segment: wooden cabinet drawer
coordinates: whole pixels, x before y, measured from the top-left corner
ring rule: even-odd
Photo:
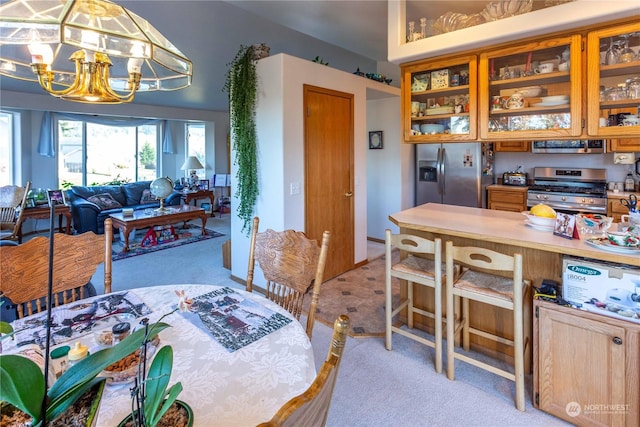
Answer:
[[[510,188],[506,187],[496,187],[488,189],[488,207],[489,209],[510,211],[519,212],[526,210],[527,198],[527,189],[523,187],[514,187]]]

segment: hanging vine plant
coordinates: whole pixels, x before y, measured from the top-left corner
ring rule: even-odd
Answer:
[[[255,113],[258,85],[256,67],[256,60],[268,55],[269,48],[263,44],[248,46],[241,46],[234,59],[229,63],[224,88],[229,98],[231,129],[233,136],[235,155],[234,162],[237,166],[237,183],[236,196],[240,201],[238,208],[238,217],[243,220],[243,230],[249,232],[256,200],[259,193],[258,184]]]

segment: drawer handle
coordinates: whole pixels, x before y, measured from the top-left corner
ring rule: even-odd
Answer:
[[[622,345],[623,342],[621,338],[617,337],[614,337],[612,340],[614,344],[618,345]]]

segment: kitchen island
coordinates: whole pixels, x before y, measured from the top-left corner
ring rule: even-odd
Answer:
[[[431,239],[439,236],[445,242],[450,239],[455,245],[483,247],[509,254],[520,253],[523,257],[523,277],[531,281],[532,285],[538,287],[545,278],[561,283],[563,254],[632,265],[640,267],[640,256],[608,252],[588,245],[584,240],[563,238],[548,231],[542,231],[526,225],[526,217],[519,213],[468,207],[429,203],[389,215],[390,220],[400,227],[400,232],[419,235]],[[509,311],[498,308],[472,302],[470,322],[473,326],[491,333],[512,337],[512,324]],[[513,352],[510,347],[473,335],[471,343],[474,349],[488,353],[498,358],[509,359]],[[421,307],[433,312],[433,289],[418,286],[415,291],[414,300],[423,304]],[[432,333],[432,319],[418,316],[416,325]],[[531,328],[525,331],[526,339],[531,343]],[[526,362],[531,362],[531,346],[530,344]],[[527,318],[531,320],[530,311]]]

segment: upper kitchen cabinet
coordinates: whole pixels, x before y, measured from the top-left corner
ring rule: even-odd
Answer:
[[[626,138],[640,136],[640,60],[640,22],[637,21],[626,25],[615,26],[600,30],[589,32],[587,36],[588,116],[588,133],[593,136]]]
[[[420,143],[475,140],[477,135],[476,119],[477,115],[477,57],[473,55],[451,58],[444,58],[428,61],[422,61],[406,64],[401,67],[402,117],[405,142]]]
[[[481,139],[493,140],[515,140],[549,138],[563,138],[580,136],[582,131],[582,38],[579,34],[524,43],[482,53],[479,62],[479,117],[478,126]]]
[[[446,55],[460,54],[464,52],[521,39],[544,36],[556,31],[624,19],[638,14],[638,1],[608,1],[578,0],[565,2],[559,1],[534,1],[530,12],[512,16],[513,10],[522,11],[518,3],[527,3],[527,0],[448,1],[414,0],[388,0],[387,5],[388,61],[399,64]],[[427,22],[426,37],[417,39],[411,34],[410,23],[414,22],[414,31],[421,35],[421,18],[426,18]],[[433,29],[440,20],[440,27],[446,26],[446,32],[437,34]],[[493,13],[502,8],[502,15]]]

